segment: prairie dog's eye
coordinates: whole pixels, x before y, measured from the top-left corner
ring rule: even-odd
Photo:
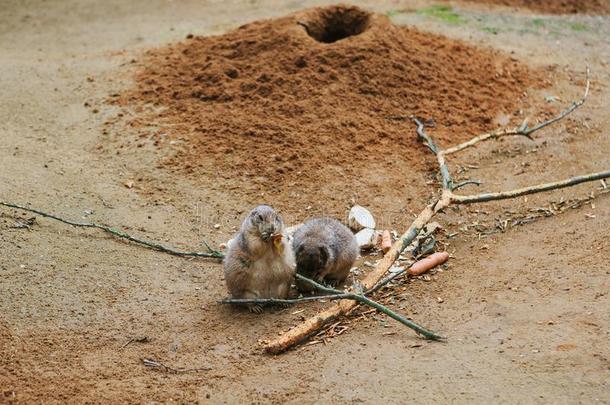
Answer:
[[[258,222],[263,222],[263,218],[261,214],[258,214],[255,216],[255,220]]]

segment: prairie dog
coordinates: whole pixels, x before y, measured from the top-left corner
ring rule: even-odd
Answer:
[[[284,233],[284,226],[281,216],[272,208],[266,205],[259,205],[249,213],[242,224],[241,229],[230,244],[223,263],[226,283],[232,298],[287,298],[290,292],[290,288],[295,274],[295,263],[294,254],[287,237]],[[247,304],[251,312],[262,313],[262,306],[254,304]]]
[[[353,233],[345,226],[337,220],[330,218],[318,218],[307,221],[294,233],[293,246],[296,256],[297,272],[306,277],[319,281],[327,281],[333,284],[339,284],[345,280],[358,255],[359,249]],[[301,290],[312,290],[303,283],[297,283],[297,287]]]

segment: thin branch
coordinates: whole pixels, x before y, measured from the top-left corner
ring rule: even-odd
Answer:
[[[307,283],[318,290],[327,293],[327,295],[314,296],[291,299],[278,299],[274,298],[260,299],[225,299],[218,302],[222,304],[236,304],[240,305],[247,304],[293,304],[301,302],[318,300],[322,299],[331,300],[345,299],[346,300],[352,300],[372,307],[400,322],[431,340],[443,340],[443,337],[398,314],[385,306],[364,296],[364,294],[340,290],[325,286],[299,274],[296,274],[296,279]]]
[[[232,299],[234,298],[219,300],[218,304],[229,304],[238,305],[249,304],[272,305],[276,304],[279,305],[291,305],[299,303],[321,300],[335,300],[349,298],[349,293],[342,293],[340,294],[333,294],[313,296],[307,296],[298,298],[288,299],[267,298],[267,299],[260,298],[246,299]]]
[[[347,292],[347,298],[372,307],[396,320],[419,333],[428,339],[440,341],[445,339],[445,338],[435,333],[400,315],[381,304],[376,302],[361,294]],[[313,287],[322,291],[336,294],[342,291],[324,286],[310,279],[297,274],[296,273],[296,278],[301,281],[308,283]]]
[[[527,125],[522,131],[522,135],[529,135],[534,132],[545,127],[554,123],[562,119],[568,115],[572,112],[577,108],[584,104],[589,93],[590,85],[590,70],[588,66],[586,68],[586,83],[584,93],[582,98],[578,100],[572,102],[570,106],[562,112],[553,118],[549,120],[543,122],[531,128],[527,128]]]
[[[437,156],[439,166],[442,180],[443,189],[447,189],[449,190],[453,189],[452,183],[453,183],[452,179],[445,161],[444,157],[435,143],[433,139],[426,134],[424,130],[424,123],[420,121],[417,117],[411,116],[412,120],[417,124],[417,133],[420,139],[425,142],[426,146]]]
[[[535,132],[562,119],[584,104],[588,96],[590,87],[590,70],[587,65],[586,72],[586,82],[584,92],[582,98],[572,102],[570,106],[554,117],[530,128],[527,125],[526,121],[520,126],[509,129],[500,129],[484,134],[478,136],[470,140],[442,151],[443,156],[449,155],[473,146],[480,142],[499,138],[505,136],[510,136],[517,135],[525,136],[531,139],[530,135]]]
[[[396,272],[391,274],[385,278],[381,280],[374,286],[365,292],[366,295],[370,295],[376,292],[395,279],[401,276],[407,272],[411,266],[408,266]]]
[[[151,359],[144,358],[142,361],[144,366],[148,367],[162,370],[168,372],[174,373],[174,374],[191,372],[208,371],[212,369],[211,367],[187,368],[174,368],[167,365],[161,362]]]
[[[414,330],[418,333],[422,335],[427,339],[437,341],[441,341],[446,340],[446,338],[431,331],[409,320],[398,314],[386,307],[362,295],[353,294],[352,298],[362,303],[372,307]]]
[[[211,258],[221,259],[225,256],[222,252],[212,249],[206,244],[208,248],[208,252],[195,252],[181,251],[168,247],[159,244],[154,242],[148,241],[134,237],[122,231],[103,225],[91,222],[77,222],[62,218],[58,216],[35,209],[11,203],[0,201],[0,205],[12,208],[30,212],[76,227],[91,228],[96,228],[120,238],[139,244],[151,249],[160,251],[178,256],[204,257]]]
[[[481,181],[477,180],[466,180],[453,185],[453,189],[454,191],[463,187],[467,185],[475,185],[479,186],[483,183]]]
[[[607,171],[594,173],[574,177],[556,182],[541,184],[513,190],[503,192],[491,193],[485,193],[468,196],[452,195],[451,198],[452,202],[463,204],[475,203],[514,198],[521,196],[573,186],[581,183],[610,178],[610,170]]]

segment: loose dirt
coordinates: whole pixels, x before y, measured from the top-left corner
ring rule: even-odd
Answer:
[[[507,55],[488,49],[479,49],[460,41],[392,24],[388,18],[353,7],[340,6],[312,9],[281,18],[250,23],[226,34],[211,37],[191,36],[185,41],[147,52],[136,72],[134,88],[117,98],[120,105],[141,111],[129,124],[142,130],[143,136],[160,148],[175,148],[169,143],[179,141],[183,147],[161,165],[200,176],[210,175],[224,179],[237,179],[286,194],[295,189],[314,195],[320,187],[316,179],[327,178],[339,188],[343,179],[334,179],[328,168],[339,168],[347,176],[367,177],[361,170],[378,165],[396,165],[407,171],[423,167],[422,148],[416,138],[404,134],[413,127],[409,115],[435,119],[437,140],[445,144],[457,142],[497,124],[497,119],[512,120],[521,114],[520,109],[529,106],[526,90],[548,84],[542,71],[528,67]],[[160,125],[157,130],[150,131],[151,124]],[[132,146],[141,140],[128,139]]]

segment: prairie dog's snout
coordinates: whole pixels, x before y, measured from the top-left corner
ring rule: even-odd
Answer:
[[[300,244],[296,253],[296,260],[299,265],[299,272],[304,275],[311,278],[317,279],[320,271],[325,268],[328,260],[328,249],[324,246]]]

